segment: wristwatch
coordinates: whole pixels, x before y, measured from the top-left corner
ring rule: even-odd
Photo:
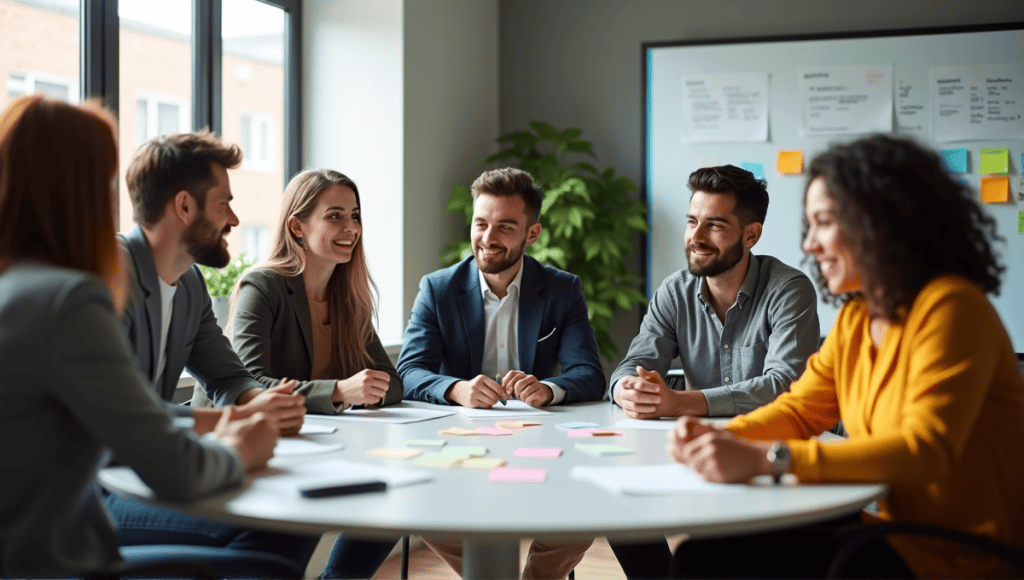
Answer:
[[[767,454],[767,460],[772,464],[772,474],[775,484],[780,483],[782,477],[787,471],[791,463],[792,455],[790,448],[784,442],[775,442],[769,448]]]

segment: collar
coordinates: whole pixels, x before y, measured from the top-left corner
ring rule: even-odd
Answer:
[[[746,274],[737,295],[736,304],[742,309],[747,300],[755,293],[758,284],[759,276],[759,259],[751,252]],[[706,277],[701,277],[698,293],[698,297],[702,303],[706,308],[710,306],[710,300]]]
[[[521,288],[521,283],[525,266],[525,259],[521,258],[519,262],[519,269],[515,277],[508,287],[507,296],[512,294],[512,290],[515,289],[515,294],[520,296]],[[480,286],[482,299],[486,300],[489,295],[497,297],[491,290],[482,272],[477,267],[478,279]]]

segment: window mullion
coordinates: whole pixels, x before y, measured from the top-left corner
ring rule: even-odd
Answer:
[[[80,79],[80,95],[82,100],[98,96],[111,111],[118,111],[119,102],[118,93],[119,71],[118,53],[119,49],[119,22],[117,0],[80,0],[80,39],[81,44],[79,73]]]
[[[222,50],[221,29],[222,13],[221,0],[193,0],[193,19],[192,52],[194,60],[193,67],[192,98],[193,105],[192,126],[196,130],[207,127],[218,136],[222,131]]]

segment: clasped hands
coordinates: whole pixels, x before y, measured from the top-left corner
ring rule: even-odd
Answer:
[[[615,401],[625,412],[627,417],[635,419],[655,419],[663,417],[676,417],[685,415],[706,416],[709,412],[706,397],[698,391],[675,391],[668,388],[664,380],[657,371],[649,371],[641,366],[636,366],[637,376],[628,376],[620,380],[614,395]]]
[[[550,387],[532,375],[516,370],[506,372],[500,383],[493,378],[481,375],[466,381],[458,381],[451,386],[445,396],[449,400],[465,407],[480,408],[491,408],[502,399],[516,398],[535,408],[540,408],[552,402],[554,395]]]
[[[744,439],[736,436],[726,429],[716,427],[710,423],[691,416],[685,416],[680,419],[668,436],[667,449],[670,457],[675,461],[688,467],[708,481],[727,483],[744,483],[756,475],[772,474],[773,467],[766,457],[770,442],[754,441]]]

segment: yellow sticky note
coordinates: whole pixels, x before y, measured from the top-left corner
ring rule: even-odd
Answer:
[[[803,173],[803,154],[802,150],[782,150],[778,151],[777,169],[779,173],[789,175],[798,175]]]
[[[366,453],[371,456],[398,459],[409,459],[417,456],[423,453],[423,449],[395,448],[379,448],[375,449],[369,450]]]
[[[480,431],[476,429],[467,429],[459,427],[451,427],[444,430],[438,432],[439,434],[448,435],[462,436],[473,435],[481,435]]]
[[[988,174],[1004,174],[1009,172],[1009,152],[1008,148],[981,148],[979,156],[979,173]]]
[[[1009,177],[988,177],[981,180],[981,201],[984,203],[1000,203],[1009,201]]]
[[[456,467],[461,463],[462,459],[456,457],[445,455],[438,453],[427,453],[415,459],[414,462],[417,465],[430,467],[449,468]]]
[[[502,459],[496,458],[474,457],[462,461],[461,466],[463,468],[479,469],[488,470],[505,466],[506,462]]]

